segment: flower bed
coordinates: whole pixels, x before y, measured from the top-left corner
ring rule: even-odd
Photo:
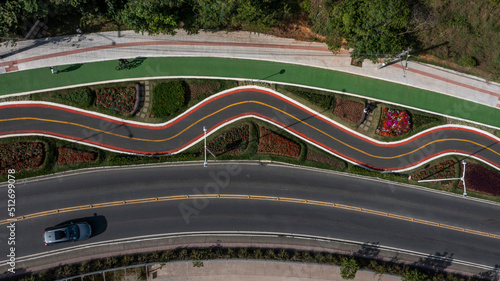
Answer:
[[[500,172],[495,172],[480,165],[475,164],[471,163],[466,163],[466,172],[465,177],[467,190],[469,190],[495,196],[500,196]],[[461,181],[458,187],[464,189]]]
[[[307,160],[321,163],[329,165],[340,169],[344,169],[345,168],[345,164],[343,161],[339,161],[329,156],[309,149],[307,152],[307,157],[306,155]]]
[[[0,145],[0,175],[7,173],[7,169],[15,169],[16,173],[32,170],[39,168],[43,163],[45,155],[45,145],[41,142],[17,142],[13,143]]]
[[[130,114],[134,109],[136,98],[136,91],[135,87],[131,86],[130,87],[114,88],[102,88],[96,90],[96,106],[100,106],[119,112],[123,114]]]
[[[299,158],[301,149],[300,145],[274,132],[263,127],[259,127],[260,137],[257,152],[259,154],[268,154],[284,156],[295,158]]]
[[[214,92],[214,90],[221,88],[219,83],[215,83],[213,84],[189,84],[190,98],[193,99],[203,94],[210,94]]]
[[[410,115],[406,111],[402,111],[393,109],[386,108],[382,108],[381,118],[377,129],[376,130],[377,134],[385,136],[394,137],[408,133],[411,128]]]
[[[452,160],[448,160],[435,165],[430,167],[411,175],[411,179],[416,181],[421,180],[439,179],[456,178],[457,162]],[[430,182],[433,184],[443,185],[447,186],[451,185],[454,181],[437,181],[435,182]]]
[[[224,132],[213,140],[206,144],[209,150],[216,155],[225,154],[237,155],[244,152],[248,146],[249,140],[249,125],[245,124],[231,129]],[[203,146],[201,150],[203,153]]]
[[[61,147],[59,148],[58,149],[58,157],[57,162],[59,165],[70,164],[83,163],[87,163],[95,161],[97,158],[97,154],[93,152],[82,151],[71,148]]]

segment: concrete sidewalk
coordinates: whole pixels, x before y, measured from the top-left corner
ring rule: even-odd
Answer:
[[[280,281],[284,280],[303,281],[344,281],[340,274],[340,267],[336,266],[305,263],[286,262],[257,260],[210,260],[208,261],[203,261],[203,267],[194,267],[192,261],[173,262],[160,266],[153,266],[149,276],[150,280],[167,281],[214,281],[218,280],[235,281],[251,281],[255,280],[268,281]],[[356,274],[354,281],[399,281],[402,277],[386,274],[377,274],[371,271],[359,270]]]
[[[176,36],[150,36],[137,34],[131,31],[95,33],[34,40],[21,41],[13,48],[0,48],[0,73],[53,66],[109,60],[115,60],[119,58],[154,57],[211,57],[238,58],[262,60],[304,65],[339,71],[383,80],[428,90],[472,101],[492,107],[500,108],[500,84],[491,83],[483,79],[441,68],[410,61],[408,70],[404,70],[399,63],[379,69],[378,65],[365,60],[362,67],[352,66],[350,56],[345,52],[335,55],[331,53],[323,43],[305,42],[246,32],[201,32],[195,35],[188,35],[184,30],[179,30]]]

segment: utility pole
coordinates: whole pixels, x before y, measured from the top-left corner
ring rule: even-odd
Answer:
[[[205,126],[203,126],[204,136],[204,167],[207,167],[208,163],[207,162],[207,151],[215,158],[217,157],[207,148],[206,139],[206,134],[207,130]]]
[[[204,136],[204,160],[205,158],[204,163],[204,167],[207,167],[207,156],[206,151],[207,153],[206,138],[206,132],[207,130],[205,126],[203,126]]]
[[[400,54],[396,55],[396,59],[395,59],[390,62],[385,62],[378,66],[377,68],[380,69],[390,64],[395,63],[399,60],[401,63],[402,68],[403,72],[403,77],[406,77],[406,70],[408,69],[408,65],[409,57],[411,56],[410,53],[412,49],[410,48],[409,48],[406,50],[401,52]],[[403,60],[405,60],[405,65],[403,65]],[[406,60],[403,58],[406,57]]]

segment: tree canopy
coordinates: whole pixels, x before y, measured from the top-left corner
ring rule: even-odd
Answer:
[[[328,25],[329,35],[333,38],[342,38],[346,40],[344,45],[353,49],[352,54],[357,57],[373,59],[377,57],[382,57],[389,54],[397,54],[412,45],[411,30],[410,18],[411,10],[404,0],[344,0],[329,3],[330,15]],[[339,49],[341,46],[337,40],[336,43],[330,43],[330,47],[335,50]]]

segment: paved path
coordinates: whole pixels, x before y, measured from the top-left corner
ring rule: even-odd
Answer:
[[[405,77],[401,65],[397,63],[379,70],[378,65],[365,61],[362,67],[352,66],[350,58],[346,51],[334,56],[323,43],[305,42],[246,32],[201,32],[196,35],[187,35],[185,31],[179,30],[176,36],[149,36],[137,34],[131,31],[96,33],[25,41],[19,42],[15,48],[0,48],[0,73],[58,65],[64,65],[113,59],[137,57],[185,56],[198,57],[202,56],[257,59],[299,64],[341,71],[384,80],[442,93],[494,107],[500,107],[500,84],[490,83],[482,79],[441,68],[410,61]]]
[[[336,266],[305,263],[298,263],[271,261],[249,260],[211,260],[209,261],[203,261],[203,267],[194,267],[192,262],[176,262],[168,263],[162,266],[154,266],[149,276],[153,280],[164,281],[196,281],[201,280],[208,281],[213,280],[250,281],[254,280],[269,281],[295,280],[296,281],[344,281],[340,274],[340,267]],[[401,280],[401,277],[387,274],[378,274],[369,271],[361,270],[356,273],[355,281],[396,281]]]
[[[346,128],[282,95],[264,88],[248,87],[241,87],[209,97],[178,117],[164,124],[147,124],[122,120],[53,104],[39,103],[6,103],[0,107],[0,133],[3,137],[21,134],[41,134],[73,140],[117,151],[147,155],[170,154],[181,152],[203,139],[203,126],[207,127],[209,135],[229,123],[248,117],[256,117],[275,124],[310,143],[347,160],[376,170],[399,171],[412,168],[444,155],[457,154],[478,159],[500,170],[500,140],[495,136],[469,127],[451,126],[437,127],[418,134],[409,139],[391,143],[378,142]]]

